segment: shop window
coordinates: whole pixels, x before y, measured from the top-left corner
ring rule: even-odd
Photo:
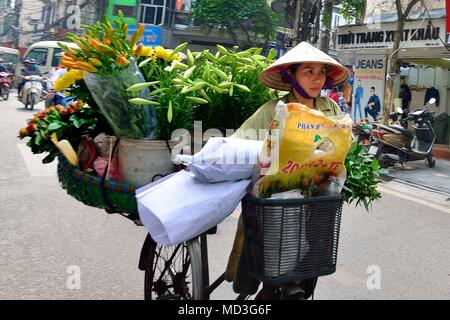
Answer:
[[[141,0],[141,5],[140,22],[147,24],[156,25],[162,25],[164,22],[164,17],[166,12],[167,0]]]
[[[42,30],[46,28],[46,27],[56,21],[56,4],[47,4],[49,5],[45,5],[42,9],[41,17],[39,21],[35,23],[33,23],[33,27],[34,31]]]
[[[135,13],[135,6],[125,5],[114,5],[113,8],[113,14],[114,16],[118,16],[118,12],[121,10],[124,16],[124,17],[135,18],[136,14]]]

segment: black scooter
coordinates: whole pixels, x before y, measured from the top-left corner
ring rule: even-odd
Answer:
[[[378,123],[374,123],[375,129],[372,130],[371,145],[368,153],[375,156],[379,161],[381,166],[384,168],[400,163],[403,167],[403,162],[422,160],[431,168],[435,166],[435,161],[432,157],[432,150],[436,136],[430,121],[434,113],[426,109],[418,109],[408,114],[401,122],[410,121],[414,121],[414,133],[401,126],[398,120],[403,111],[399,108],[397,112],[390,115],[390,119],[396,124],[390,125],[386,125]],[[434,104],[436,100],[433,98],[428,102],[428,106]]]

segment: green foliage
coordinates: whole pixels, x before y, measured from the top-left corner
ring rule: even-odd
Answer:
[[[52,162],[55,157],[61,153],[59,151],[51,140],[52,133],[56,133],[58,140],[64,139],[69,141],[74,149],[77,150],[78,145],[81,141],[83,134],[98,132],[98,128],[102,127],[102,120],[99,120],[99,117],[103,119],[97,111],[86,105],[76,102],[65,108],[61,106],[50,107],[41,112],[34,115],[34,117],[27,122],[27,127],[20,129],[19,134],[20,138],[31,137],[26,146],[30,147],[34,154],[47,153],[49,154],[43,159],[43,163],[47,163]]]
[[[194,120],[201,121],[203,131],[211,128],[220,129],[224,135],[227,129],[236,129],[262,105],[268,101],[276,98],[275,93],[260,83],[258,77],[261,71],[273,62],[275,52],[271,50],[268,57],[261,55],[262,48],[251,48],[245,51],[239,51],[237,46],[230,50],[218,45],[218,52],[214,55],[207,50],[200,52],[186,51],[186,61],[182,62],[178,59],[169,62],[162,59],[158,59],[146,63],[144,59],[139,65],[147,83],[138,84],[133,87],[137,88],[147,86],[150,90],[152,96],[160,105],[153,107],[158,116],[159,139],[170,139],[173,130],[182,128],[189,130],[193,129]],[[130,101],[135,104],[142,101]],[[127,90],[133,90],[132,86]]]
[[[191,53],[192,57],[188,63],[189,69],[180,74],[173,81],[173,87],[178,88],[182,96],[184,94],[192,98],[189,100],[196,104],[195,120],[202,121],[203,129],[216,128],[225,133],[225,129],[236,129],[262,105],[268,101],[276,98],[274,92],[260,83],[258,77],[261,72],[273,62],[274,52],[270,52],[268,57],[261,55],[262,48],[251,48],[245,51],[239,51],[237,46],[230,50],[218,45],[218,52],[214,55],[207,50]],[[187,74],[189,70],[192,70],[191,75]]]
[[[158,122],[158,139],[165,140],[170,140],[173,132],[177,129],[181,128],[191,130],[194,124],[195,106],[192,102],[187,99],[186,95],[180,95],[180,89],[173,85],[173,80],[180,75],[183,65],[178,59],[171,60],[169,57],[170,53],[165,49],[161,47],[158,51],[161,51],[161,57],[153,56],[153,58],[148,58],[147,56],[139,57],[138,61],[139,67],[147,82],[150,93],[154,101],[158,102],[158,106],[153,106]],[[162,58],[166,51],[166,59]]]
[[[380,181],[378,178],[382,174],[387,173],[387,170],[381,168],[379,164],[378,160],[369,155],[365,147],[355,142],[353,142],[347,155],[345,163],[347,172],[347,178],[345,182],[343,190],[345,194],[347,203],[351,203],[356,200],[356,206],[362,204],[368,212],[370,204],[374,201],[381,198],[381,193],[377,190],[377,186]]]
[[[342,7],[341,12],[340,12],[346,21],[349,22],[356,18],[360,16],[360,14],[363,9],[365,5],[366,0],[343,0],[342,3]]]
[[[236,29],[242,30],[246,35],[249,46],[253,46],[258,36],[262,36],[266,42],[273,39],[277,25],[281,17],[272,11],[266,0],[202,0],[195,3],[192,10],[191,15],[201,25],[209,29],[216,27],[223,28],[234,40],[237,45],[237,38]]]

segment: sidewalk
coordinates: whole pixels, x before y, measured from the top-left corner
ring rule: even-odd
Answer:
[[[435,168],[430,168],[422,161],[406,162],[403,169],[399,166],[388,168],[389,174],[385,175],[389,178],[401,180],[402,182],[431,189],[437,192],[448,194],[450,195],[450,161],[441,158],[437,158]],[[450,155],[450,152],[449,152],[443,155]]]

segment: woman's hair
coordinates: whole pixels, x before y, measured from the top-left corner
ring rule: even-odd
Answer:
[[[406,84],[401,84],[400,87],[400,93],[404,92],[403,93],[403,95],[411,95],[411,92],[409,86]]]
[[[290,74],[295,75],[296,72],[298,68],[301,64],[302,63],[296,63],[298,64],[293,64],[288,67],[288,70],[292,73]],[[326,69],[326,73],[328,73],[333,67],[331,65],[325,64],[324,64]]]

